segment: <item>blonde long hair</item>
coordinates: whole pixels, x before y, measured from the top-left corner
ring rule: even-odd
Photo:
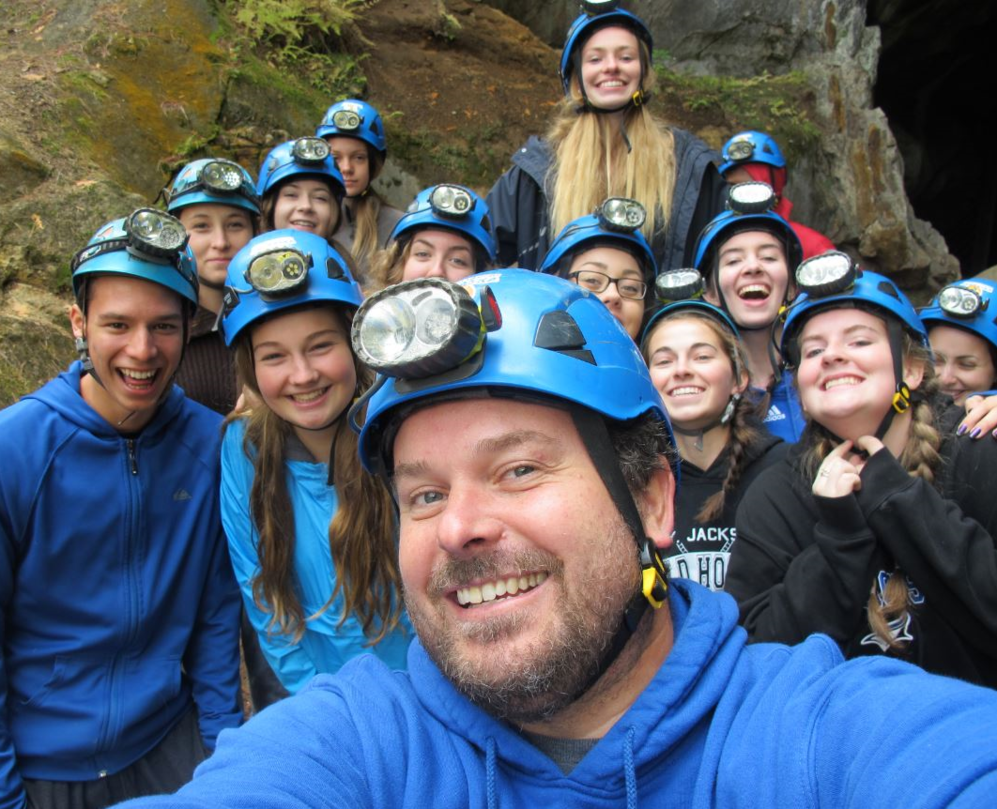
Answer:
[[[624,113],[624,123],[631,150],[622,136],[615,116],[582,110],[585,102],[581,89],[579,71],[574,71],[570,81],[570,93],[561,103],[557,115],[546,136],[555,156],[553,180],[548,192],[551,203],[552,233],[559,233],[570,221],[591,213],[609,196],[624,196],[643,203],[649,215],[641,232],[649,242],[666,227],[671,215],[673,194],[677,169],[674,138],[667,126],[652,115],[645,104],[629,107]],[[643,87],[648,94],[653,90],[656,77],[653,68],[645,68]],[[639,42],[642,64],[650,66],[650,56],[644,43]]]
[[[295,537],[294,515],[285,473],[286,447],[293,428],[263,403],[255,373],[250,328],[239,335],[236,345],[236,369],[259,403],[248,411],[235,413],[230,418],[243,418],[246,423],[244,451],[255,467],[249,506],[258,541],[259,570],[251,581],[254,602],[262,611],[270,613],[269,632],[290,636],[296,643],[303,635],[306,622],[320,616],[341,593],[344,601],[339,626],[354,612],[372,646],[380,641],[398,625],[401,608],[400,590],[401,582],[394,537],[395,531],[394,509],[390,494],[382,482],[361,468],[357,447],[357,436],[348,426],[345,412],[339,417],[333,443],[333,476],[338,496],[338,508],[329,526],[328,540],[336,575],[336,585],[322,609],[314,615],[305,615],[295,586],[293,565]],[[358,394],[369,387],[373,375],[353,357],[357,368]],[[331,306],[346,326],[348,334],[353,315],[340,307]]]

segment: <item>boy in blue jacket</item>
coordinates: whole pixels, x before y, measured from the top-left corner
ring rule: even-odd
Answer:
[[[877,657],[845,662],[831,639],[818,635],[793,648],[771,644],[746,645],[733,599],[684,580],[668,581],[658,552],[671,541],[676,456],[665,413],[638,351],[614,316],[591,292],[561,279],[515,269],[474,275],[459,285],[428,278],[391,287],[366,300],[353,321],[357,354],[385,376],[368,401],[358,448],[365,466],[390,480],[399,507],[400,565],[408,611],[419,637],[409,648],[408,672],[391,671],[372,655],[354,659],[336,675],[316,677],[308,689],[260,714],[239,731],[222,733],[217,752],[176,795],[137,801],[132,807],[481,807],[611,807],[992,806],[997,783],[997,693]]]
[[[239,597],[225,549],[218,506],[220,417],[188,399],[173,384],[197,301],[197,280],[181,223],[160,211],[142,210],[104,226],[72,262],[75,303],[70,316],[82,361],[0,414],[0,607],[3,637],[0,677],[0,807],[97,808],[131,797],[172,790],[185,783],[223,728],[239,725],[238,641]]]

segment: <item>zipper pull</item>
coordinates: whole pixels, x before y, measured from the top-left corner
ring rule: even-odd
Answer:
[[[135,443],[134,439],[128,439],[127,441],[128,453],[131,466],[131,471],[132,475],[138,475],[137,460],[135,452]]]

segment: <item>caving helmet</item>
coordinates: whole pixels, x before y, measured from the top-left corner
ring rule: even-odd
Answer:
[[[305,304],[321,302],[337,303],[353,309],[360,305],[362,297],[351,271],[349,263],[326,239],[312,233],[289,229],[267,232],[254,238],[235,255],[229,264],[221,326],[226,345],[231,346],[242,331],[261,318]]]
[[[489,209],[486,201],[468,187],[452,184],[441,184],[421,190],[405,213],[397,222],[390,236],[390,241],[404,243],[417,231],[427,229],[442,229],[452,231],[469,239],[475,247],[475,251],[490,263],[494,263],[496,255],[496,246],[489,218]]]
[[[244,209],[255,215],[259,215],[259,198],[253,178],[242,166],[230,160],[211,158],[194,160],[182,168],[165,194],[168,212],[175,214],[184,207],[203,203],[227,205]]]

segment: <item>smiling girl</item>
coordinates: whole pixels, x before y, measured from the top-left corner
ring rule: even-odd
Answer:
[[[992,538],[997,530],[997,508],[992,493],[997,457],[992,444],[955,440],[954,428],[963,411],[940,398],[925,331],[911,305],[891,280],[873,273],[857,271],[844,253],[829,253],[801,264],[797,280],[815,284],[789,310],[782,341],[782,352],[797,369],[796,380],[809,423],[802,439],[784,461],[764,473],[747,493],[737,514],[738,541],[733,554],[727,590],[739,600],[743,622],[753,640],[796,643],[812,632],[825,632],[840,643],[846,656],[885,653],[906,659],[927,669],[991,686],[997,685],[997,551]]]
[[[972,393],[992,390],[997,382],[997,325],[994,321],[995,313],[989,309],[994,296],[994,286],[990,282],[980,279],[964,279],[944,288],[930,304],[918,313],[926,326],[942,391],[952,397],[956,404],[964,406]]]
[[[759,474],[782,457],[787,446],[762,428],[755,407],[743,397],[748,384],[744,353],[734,325],[723,311],[696,297],[669,302],[656,313],[645,330],[641,345],[654,384],[660,394],[674,431],[679,454],[682,484],[676,497],[674,542],[666,559],[671,575],[692,579],[714,590],[723,590],[731,552],[736,543],[735,513],[746,489]],[[683,273],[690,277],[695,271],[681,270],[663,275],[663,279]]]
[[[331,240],[339,225],[340,202],[345,195],[343,178],[332,157],[328,144],[320,138],[305,137],[283,143],[272,149],[261,165],[257,189],[261,200],[260,207],[263,232],[279,229],[289,229],[316,234],[327,240]]]
[[[347,425],[347,408],[368,383],[370,374],[356,361],[349,339],[350,324],[361,297],[345,260],[319,236],[283,229],[253,239],[232,261],[228,281],[237,302],[226,314],[222,324],[227,344],[235,348],[237,366],[258,404],[229,422],[222,446],[222,516],[235,572],[242,587],[246,611],[257,632],[264,654],[285,688],[294,694],[316,673],[337,671],[351,657],[370,650],[394,668],[403,668],[409,637],[400,613],[393,510],[387,489],[359,467],[355,436]]]
[[[334,160],[343,177],[346,193],[341,203],[340,224],[334,236],[337,242],[350,250],[361,272],[360,284],[365,286],[370,261],[377,250],[385,246],[394,227],[402,215],[401,211],[385,203],[372,184],[383,168],[387,155],[387,147],[383,121],[377,110],[366,102],[354,99],[346,99],[330,106],[316,132],[316,136],[325,139],[328,143]]]
[[[441,184],[421,191],[395,226],[388,247],[377,254],[372,262],[370,288],[371,293],[398,282],[428,277],[442,278],[449,281],[459,281],[471,275],[491,268],[495,258],[495,245],[491,230],[488,205],[472,190],[459,185]]]
[[[258,232],[259,206],[254,181],[246,170],[232,161],[213,158],[194,160],[180,170],[166,194],[168,211],[182,222],[189,236],[188,245],[194,255],[199,279],[198,307],[191,324],[191,333],[184,360],[175,380],[189,397],[224,415],[235,407],[237,388],[234,362],[221,337],[214,328],[222,300],[228,265],[232,258]]]
[[[560,75],[565,97],[544,140],[533,136],[512,158],[513,165],[496,183],[486,197],[492,210],[500,264],[536,269],[542,265],[553,238],[575,219],[590,214],[608,197],[626,197],[639,201],[649,213],[641,229],[660,268],[689,267],[696,237],[712,216],[723,210],[725,185],[713,162],[720,156],[688,132],[667,125],[652,114],[648,106],[657,77],[651,62],[653,45],[650,31],[642,19],[612,2],[583,3],[583,12],[571,25],[561,54]]]

